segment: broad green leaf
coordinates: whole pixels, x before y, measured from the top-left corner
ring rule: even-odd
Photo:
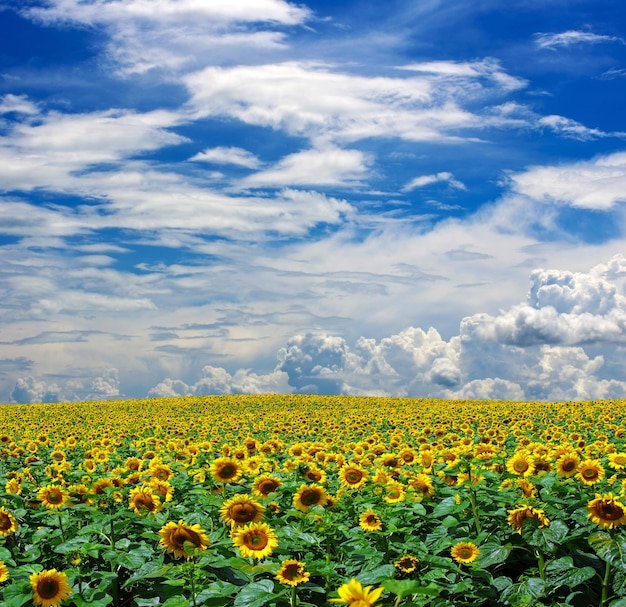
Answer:
[[[235,598],[234,607],[260,607],[268,603],[276,598],[274,591],[274,582],[270,580],[265,579],[245,585]]]
[[[498,544],[491,544],[487,543],[480,547],[480,553],[476,561],[477,567],[484,568],[504,562],[508,557],[511,551],[512,547],[511,545],[507,545],[503,546]]]
[[[597,554],[599,558],[612,564],[624,562],[624,556],[622,548],[618,542],[612,538],[608,532],[602,531],[598,531],[590,534],[588,540],[589,544]]]
[[[371,570],[362,572],[355,577],[364,585],[372,585],[381,583],[382,581],[392,577],[395,573],[395,569],[394,565],[388,564],[379,566]]]
[[[431,596],[438,596],[442,589],[431,585],[427,586],[423,586],[418,580],[400,580],[388,579],[383,582],[383,587],[388,591],[396,595],[400,598],[415,594]]]
[[[572,557],[566,556],[553,561],[549,562],[546,568],[547,583],[553,587],[566,586],[572,588],[594,577],[596,571],[591,567],[587,566],[579,568],[574,565]]]

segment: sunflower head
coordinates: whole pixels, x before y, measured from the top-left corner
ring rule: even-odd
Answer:
[[[264,517],[265,507],[253,499],[246,495],[239,494],[233,497],[225,502],[220,509],[220,514],[224,522],[233,525],[244,525],[251,522],[260,522]]]
[[[340,468],[339,473],[340,482],[343,487],[354,489],[358,489],[365,485],[368,477],[367,471],[362,467],[356,464],[345,464]]]
[[[508,524],[515,529],[518,533],[522,534],[523,524],[526,519],[534,519],[538,521],[538,526],[541,528],[549,526],[550,522],[543,510],[529,506],[521,506],[509,511],[508,516]]]
[[[4,507],[0,507],[0,536],[7,536],[17,531],[18,527],[17,521],[12,513]]]
[[[586,485],[593,485],[604,479],[606,473],[599,460],[595,459],[587,459],[580,463],[576,477],[580,482]]]
[[[596,494],[596,498],[587,504],[588,518],[595,523],[603,527],[611,529],[626,523],[626,506],[611,494],[605,495],[604,496]]]
[[[394,566],[402,572],[405,573],[410,573],[414,571],[417,567],[419,563],[419,559],[411,555],[404,555],[394,562]]]
[[[241,464],[236,459],[229,457],[219,457],[213,461],[210,467],[210,473],[215,482],[223,484],[239,482],[242,474]]]
[[[160,545],[170,553],[174,553],[176,556],[187,559],[191,558],[196,550],[204,550],[208,547],[210,543],[205,531],[201,528],[199,524],[189,525],[180,520],[177,523],[173,522],[169,522],[160,529],[159,534],[161,536]]]
[[[374,532],[382,530],[382,522],[380,518],[377,513],[372,510],[368,510],[361,514],[359,518],[359,524],[362,529],[368,532]]]
[[[129,497],[129,508],[133,510],[136,514],[141,515],[158,512],[162,510],[162,505],[160,497],[154,493],[151,487],[147,486],[143,486],[141,487],[136,487],[131,490]]]
[[[308,485],[302,485],[295,494],[293,500],[295,508],[303,512],[308,512],[309,508],[313,506],[325,506],[328,501],[328,494],[325,488],[317,484],[312,484]]]
[[[293,587],[306,582],[310,579],[310,573],[305,570],[305,563],[294,559],[290,559],[282,562],[280,568],[274,577],[282,584],[289,585]]]
[[[40,488],[37,494],[37,497],[46,508],[53,509],[60,509],[69,502],[69,494],[63,487],[56,485],[48,485]]]
[[[476,559],[480,553],[480,549],[476,545],[471,542],[459,542],[453,546],[450,552],[453,559],[460,564],[469,564],[476,560]]]
[[[2,583],[8,580],[10,576],[9,570],[8,569],[6,565],[3,561],[0,561],[0,583]]]
[[[260,497],[266,497],[277,490],[282,484],[281,479],[276,476],[269,474],[262,474],[256,478],[253,484],[253,493]]]
[[[55,569],[32,573],[29,579],[33,593],[33,603],[35,606],[48,607],[57,607],[71,595],[72,591],[67,580],[67,576],[64,572],[60,572]]]
[[[274,531],[265,523],[250,523],[241,527],[235,527],[232,534],[234,545],[240,549],[241,556],[260,559],[270,555],[278,545],[277,537]]]
[[[383,592],[383,588],[372,589],[372,586],[363,587],[360,582],[353,578],[347,583],[342,585],[338,589],[339,598],[328,599],[331,602],[342,603],[356,607],[371,607],[375,605]]]

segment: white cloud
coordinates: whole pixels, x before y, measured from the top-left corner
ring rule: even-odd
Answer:
[[[357,184],[364,177],[372,159],[369,155],[357,150],[347,150],[334,147],[325,147],[321,149],[305,150],[286,156],[271,168],[248,176],[239,182],[243,187],[252,187],[314,185],[320,186]]]
[[[626,132],[612,132],[608,133],[596,128],[589,128],[574,120],[558,115],[549,115],[538,119],[537,124],[538,128],[547,128],[564,137],[585,141],[601,137],[626,137]]]
[[[367,77],[341,72],[329,64],[296,61],[255,66],[211,67],[186,76],[183,80],[192,95],[191,104],[198,118],[209,116],[229,116],[245,123],[268,127],[315,140],[355,141],[372,137],[398,137],[406,140],[447,142],[459,141],[459,131],[481,127],[490,123],[490,119],[473,114],[462,107],[467,101],[479,98],[483,100],[508,92],[511,87],[500,68],[489,67],[490,78],[484,79],[483,62],[472,72],[469,64],[462,74],[423,73],[404,77]]]
[[[440,182],[445,182],[454,188],[464,190],[466,189],[465,185],[461,182],[455,179],[451,172],[440,172],[436,174],[426,175],[417,177],[408,182],[402,189],[403,192],[408,192],[414,189]]]
[[[29,100],[27,96],[23,95],[19,95],[7,94],[0,98],[0,114],[4,114],[13,112],[21,114],[31,115],[35,115],[39,113],[39,109],[37,105]]]
[[[597,44],[615,42],[625,43],[623,39],[619,37],[595,34],[587,31],[570,30],[560,33],[536,33],[535,37],[537,45],[543,48],[554,50],[558,47],[567,47],[582,44]]]
[[[283,47],[283,34],[273,28],[302,24],[312,15],[308,8],[279,0],[240,0],[236,2],[193,0],[94,0],[88,3],[77,0],[51,0],[47,6],[26,8],[22,13],[45,24],[64,23],[105,27],[110,37],[107,47],[107,55],[121,74],[128,75],[147,72],[154,69],[177,71],[196,66],[206,65],[208,57],[213,62],[245,55],[253,48],[256,54]],[[258,30],[263,24],[269,31]]]
[[[244,149],[236,147],[218,147],[205,150],[196,154],[188,160],[193,161],[199,161],[217,164],[230,164],[252,169],[256,169],[260,167],[261,161],[252,153]]]
[[[608,210],[617,203],[626,200],[626,153],[621,152],[595,158],[590,161],[583,161],[556,166],[543,166],[533,167],[522,173],[510,176],[514,191],[539,201],[550,203],[563,204],[586,209]]]

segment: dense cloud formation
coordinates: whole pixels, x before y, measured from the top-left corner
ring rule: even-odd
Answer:
[[[280,374],[286,374],[290,388],[295,392],[419,397],[426,396],[455,399],[572,400],[626,397],[626,366],[613,364],[608,371],[616,376],[606,376],[605,356],[593,354],[594,346],[610,347],[619,361],[625,338],[626,298],[620,294],[626,275],[626,259],[618,255],[605,265],[598,265],[586,273],[551,270],[535,270],[531,275],[532,282],[527,302],[516,305],[494,317],[486,314],[478,314],[462,319],[459,335],[447,341],[432,327],[427,330],[413,327],[379,341],[362,337],[351,345],[339,336],[320,333],[296,334],[278,353],[278,365],[272,374],[263,377],[240,370],[233,375],[214,367],[205,367],[202,379],[191,388],[173,380],[166,380],[151,391],[151,396],[208,393],[262,392],[280,387]]]

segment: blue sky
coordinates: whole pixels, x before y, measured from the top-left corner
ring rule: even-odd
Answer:
[[[626,398],[626,215],[626,17],[619,0],[465,0],[290,2],[275,0],[0,0],[0,402],[41,402],[245,392],[305,392],[451,398],[550,400]]]

